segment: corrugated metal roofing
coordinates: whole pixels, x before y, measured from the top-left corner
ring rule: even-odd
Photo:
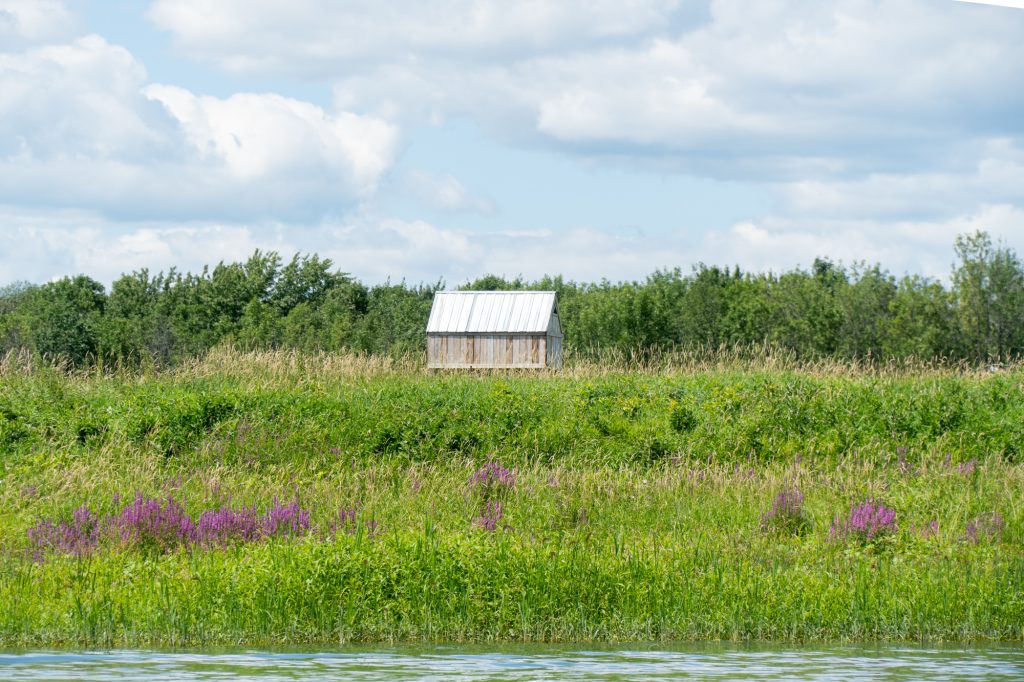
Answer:
[[[555,293],[531,291],[460,291],[435,293],[426,333],[546,333],[551,315],[555,307]]]

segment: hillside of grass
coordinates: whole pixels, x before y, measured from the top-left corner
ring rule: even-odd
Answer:
[[[768,361],[576,367],[562,373],[428,373],[415,363],[345,355],[247,354],[221,351],[169,372],[70,373],[9,361],[0,370],[0,582],[0,643],[8,645],[166,645],[372,641],[815,640],[1024,640],[1024,372],[1014,367],[994,372],[786,365]]]

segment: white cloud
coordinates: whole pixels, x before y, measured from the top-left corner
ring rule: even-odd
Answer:
[[[702,260],[710,264],[738,264],[746,270],[780,272],[797,266],[810,267],[815,257],[827,257],[850,264],[856,261],[879,263],[897,275],[905,273],[920,274],[938,279],[948,279],[953,258],[952,246],[957,235],[984,230],[1024,255],[1024,210],[1011,204],[983,205],[973,211],[938,220],[837,220],[819,221],[774,217],[752,222],[738,223],[727,230],[707,232],[697,252]]]
[[[979,4],[1011,8],[1024,9],[1024,0],[959,0],[957,1]]]
[[[172,129],[169,121],[138,94],[146,76],[145,68],[126,50],[108,43],[99,36],[89,35],[64,44],[35,47],[19,53],[0,53],[0,155],[28,163],[59,158],[142,159],[163,143],[163,139]]]
[[[316,105],[272,94],[237,94],[225,99],[197,96],[177,86],[152,85],[144,90],[146,96],[161,103],[180,124],[186,138],[201,159],[223,169],[232,179],[245,183],[270,178],[280,182],[299,176],[322,178],[335,185],[334,191],[365,195],[373,190],[381,175],[390,165],[396,152],[397,130],[385,121],[344,112],[332,116]]]
[[[221,261],[243,260],[256,249],[277,251],[290,254],[300,249],[288,239],[287,231],[273,226],[256,228],[238,225],[209,223],[182,226],[154,223],[127,228],[119,227],[92,211],[75,209],[29,209],[0,205],[0,284],[21,280],[43,282],[68,275],[86,274],[108,284],[125,272],[146,268],[153,272],[175,268],[194,271]]]
[[[471,193],[457,178],[449,174],[435,174],[420,170],[412,170],[403,177],[405,188],[420,201],[435,210],[454,213],[468,213],[491,214],[496,210],[495,201],[489,197]]]
[[[487,0],[445,2],[443,11],[433,3],[334,3],[327,0],[305,0],[284,10],[274,3],[156,0],[150,15],[192,55],[210,58],[226,69],[277,69],[334,82],[340,107],[396,118],[411,116],[434,120],[465,114],[508,139],[540,141],[576,153],[635,163],[660,158],[674,168],[718,177],[759,179],[849,177],[978,163],[976,141],[1024,135],[1019,112],[1023,109],[1024,15],[975,11],[970,6],[924,0],[792,0],[599,3],[554,2],[503,3]]]
[[[280,224],[233,224],[199,223],[182,227],[156,223],[130,228],[117,228],[92,212],[0,208],[0,270],[0,283],[24,280],[39,282],[74,273],[86,273],[108,284],[123,272],[147,267],[152,272],[174,268],[195,271],[221,261],[243,261],[256,249],[277,251],[286,257],[296,252],[315,252],[334,261],[336,267],[372,284],[385,281],[434,282],[443,278],[451,287],[487,273],[531,278],[559,274],[578,281],[642,279],[656,269],[679,267],[685,271],[698,262],[758,272],[808,268],[818,255],[851,264],[855,261],[877,262],[897,275],[909,272],[946,280],[953,260],[952,244],[957,235],[984,229],[1024,256],[1024,208],[996,203],[949,218],[929,221],[803,220],[774,216],[738,224],[699,235],[649,235],[634,230],[552,229],[477,231],[453,228],[420,220],[407,221],[357,214],[340,223],[315,226]]]
[[[984,204],[1010,203],[1024,206],[1024,149],[1018,148],[1006,140],[994,140],[979,152],[980,159],[975,166],[956,171],[907,173],[879,173],[852,180],[801,180],[781,185],[783,212],[787,215],[814,218],[904,219],[910,217],[942,217],[969,212]]]
[[[226,98],[202,97],[175,86],[148,84],[145,68],[128,51],[92,34],[69,43],[34,47],[18,52],[0,52],[0,202],[92,209],[114,216],[137,218],[292,218],[303,216],[318,218],[325,212],[343,209],[372,192],[395,158],[399,141],[397,128],[382,120],[345,111],[329,112],[309,103],[272,94],[237,94]]]
[[[78,25],[78,21],[61,0],[0,0],[0,44],[9,50],[29,44],[64,40],[72,36]]]
[[[434,0],[380,3],[374,0],[362,0],[340,3],[329,0],[295,0],[287,4],[265,0],[220,0],[214,3],[197,0],[154,0],[148,14],[157,26],[172,32],[179,47],[186,53],[212,59],[230,71],[324,74],[342,67],[371,61],[416,59],[426,53],[455,57],[503,60],[512,55],[569,49],[639,35],[667,27],[681,0],[522,0],[514,3],[501,0]]]

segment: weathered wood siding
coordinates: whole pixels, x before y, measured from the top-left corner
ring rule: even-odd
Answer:
[[[562,368],[563,361],[562,356],[562,341],[563,337],[562,332],[560,318],[556,308],[550,317],[546,336],[547,340],[547,355],[546,359],[547,367],[558,369]]]
[[[497,334],[461,335],[455,334],[428,334],[428,368],[542,368],[550,365],[550,355],[547,335]],[[560,359],[560,338],[558,355]]]
[[[563,364],[562,351],[562,336],[549,335],[547,338],[547,367],[557,369],[561,369]]]

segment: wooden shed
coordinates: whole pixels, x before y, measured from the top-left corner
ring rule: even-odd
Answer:
[[[436,292],[427,327],[428,368],[562,368],[562,329],[555,292],[523,291],[458,291],[454,292]]]

